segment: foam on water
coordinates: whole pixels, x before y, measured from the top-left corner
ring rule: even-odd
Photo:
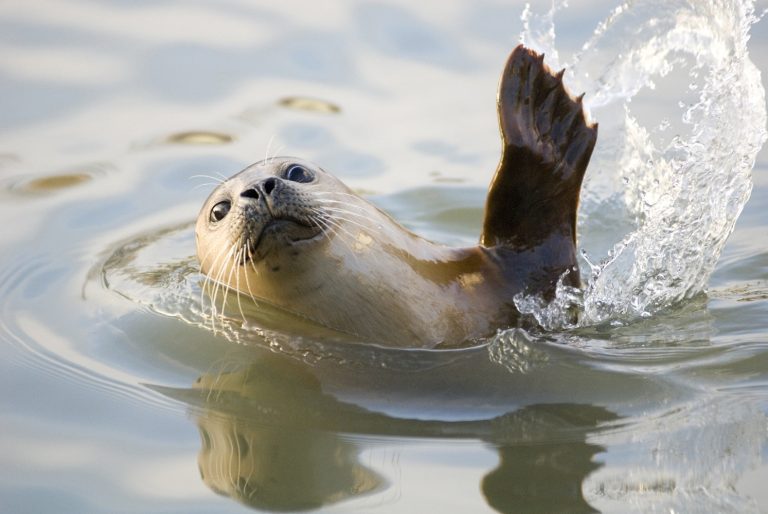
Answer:
[[[670,1],[645,0],[625,3],[613,10],[569,62],[560,63],[555,44],[555,18],[567,6],[565,2],[555,3],[549,11],[537,15],[529,6],[524,12],[522,42],[546,54],[551,66],[565,65],[568,85],[576,92],[586,91],[585,104],[593,119],[601,123],[598,143],[584,186],[579,220],[586,286],[583,292],[561,287],[557,299],[549,305],[530,297],[518,297],[518,307],[548,329],[563,328],[564,311],[576,305],[583,311],[579,325],[625,322],[652,315],[667,306],[704,292],[721,251],[752,189],[751,172],[758,152],[766,138],[765,94],[758,71],[746,51],[750,27],[758,20],[751,0]],[[657,110],[643,99],[647,96],[668,109]]]

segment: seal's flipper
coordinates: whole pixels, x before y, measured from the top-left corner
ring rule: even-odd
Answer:
[[[554,235],[569,241],[575,253],[575,224],[581,182],[596,141],[598,125],[588,123],[585,118],[580,97],[574,99],[565,89],[562,80],[563,72],[555,73],[543,62],[543,56],[520,45],[510,55],[501,78],[498,95],[498,114],[503,143],[502,156],[488,193],[481,244],[488,247],[502,245],[523,249],[536,247]]]

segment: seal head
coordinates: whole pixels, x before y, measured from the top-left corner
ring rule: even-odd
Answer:
[[[324,221],[317,213],[315,197],[309,192],[324,182],[339,183],[333,177],[299,159],[284,160],[272,161],[254,164],[220,185],[207,200],[197,219],[196,231],[198,250],[202,272],[209,275],[214,268],[222,275],[225,263],[232,261],[243,263],[262,260],[268,255],[281,252],[288,248],[298,253],[305,246],[318,242]],[[222,281],[223,276],[217,276],[216,281]]]

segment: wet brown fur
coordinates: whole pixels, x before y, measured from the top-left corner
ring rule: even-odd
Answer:
[[[520,293],[540,295],[551,300],[560,276],[567,285],[580,286],[576,255],[576,214],[582,180],[596,141],[597,125],[586,122],[580,97],[572,98],[563,85],[561,73],[553,73],[543,62],[543,57],[520,45],[510,54],[502,75],[497,99],[503,153],[489,189],[479,247],[447,248],[416,236],[347,188],[338,179],[305,161],[281,158],[255,164],[217,187],[201,211],[196,229],[201,266],[213,280],[325,326],[375,342],[399,346],[455,345],[519,323],[519,315],[513,300]],[[237,250],[238,241],[252,241],[256,231],[267,236],[253,248],[252,260],[219,259],[223,249]],[[211,207],[222,198],[232,198],[232,220],[217,228],[207,222]],[[312,183],[299,184],[285,180],[285,168],[298,161],[317,175]],[[248,187],[262,192],[260,201],[239,198]],[[266,180],[275,188],[264,195]],[[294,227],[291,220],[305,220]]]

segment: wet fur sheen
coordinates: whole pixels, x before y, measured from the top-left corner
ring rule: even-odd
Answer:
[[[493,334],[496,329],[517,324],[519,316],[512,297],[521,292],[552,298],[557,280],[564,275],[566,283],[579,286],[575,238],[575,225],[580,185],[597,137],[597,127],[585,121],[580,98],[573,99],[562,86],[562,73],[554,74],[535,53],[519,45],[509,57],[499,86],[498,108],[503,147],[502,156],[488,194],[484,226],[478,247],[450,248],[426,240],[406,230],[386,214],[348,189],[341,181],[312,163],[296,158],[274,158],[254,164],[217,186],[202,208],[196,224],[197,249],[202,271],[212,285],[214,301],[223,288],[230,288],[258,300],[262,300],[330,328],[373,342],[403,347],[450,345]],[[293,165],[302,166],[314,176],[310,182],[290,181],[286,174]],[[211,220],[211,208],[222,201],[231,202],[230,212],[219,222]]]

